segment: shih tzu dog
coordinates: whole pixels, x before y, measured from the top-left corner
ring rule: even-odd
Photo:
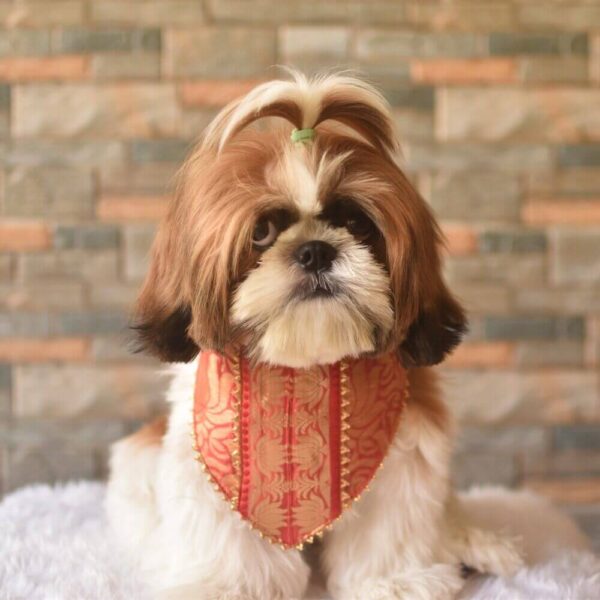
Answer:
[[[440,272],[440,232],[426,204],[396,164],[398,148],[387,103],[375,89],[355,78],[337,75],[311,79],[294,73],[290,81],[268,81],[223,109],[182,168],[175,198],[155,240],[150,268],[137,305],[137,331],[143,348],[164,361],[178,363],[168,397],[171,414],[114,445],[107,503],[111,524],[162,598],[286,600],[303,598],[311,572],[304,555],[315,548],[330,594],[338,600],[450,600],[462,590],[465,570],[510,575],[522,561],[511,540],[474,527],[449,486],[451,424],[431,370],[459,341],[466,327],[463,310],[447,289]]]

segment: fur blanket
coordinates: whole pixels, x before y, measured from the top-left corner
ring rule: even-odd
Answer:
[[[39,485],[23,489],[7,497],[0,505],[0,600],[149,600],[149,595],[140,578],[120,554],[106,527],[103,508],[104,486],[98,483],[82,482],[53,487]],[[543,501],[524,493],[511,493],[500,490],[479,490],[466,495],[465,500],[475,518],[493,527],[505,527],[510,514],[513,529],[523,535],[528,556],[537,565],[522,569],[512,580],[478,577],[468,583],[462,596],[465,600],[592,600],[600,598],[600,560],[587,551],[585,540],[570,521],[560,515]],[[313,600],[327,598],[317,587],[310,593]]]

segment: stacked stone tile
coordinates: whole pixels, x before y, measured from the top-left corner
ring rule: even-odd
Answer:
[[[458,483],[525,484],[565,504],[600,537],[600,4],[590,0],[454,0],[303,0],[0,0],[0,489],[5,492],[28,482],[103,475],[107,444],[161,408],[162,381],[152,361],[128,353],[125,329],[132,300],[146,269],[149,243],[170,195],[172,177],[195,136],[223,104],[278,71],[274,65],[291,64],[310,71],[335,67],[354,67],[381,86],[392,105],[403,142],[406,167],[439,218],[448,238],[447,271],[453,287],[471,311],[470,337],[442,369],[446,393],[463,424],[456,460]]]

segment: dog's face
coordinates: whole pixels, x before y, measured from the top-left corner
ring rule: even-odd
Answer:
[[[255,187],[262,189],[262,197],[271,199],[268,204],[257,203],[251,242],[252,260],[233,292],[230,316],[232,323],[246,333],[249,349],[260,359],[296,367],[336,361],[345,356],[372,352],[385,347],[394,324],[394,316],[381,211],[368,199],[374,194],[385,193],[385,182],[376,183],[376,174],[355,164],[350,154],[339,148],[326,147],[322,140],[306,145],[291,145],[286,136],[279,145],[278,156],[267,163],[264,181]]]
[[[408,364],[436,364],[459,340],[465,326],[463,312],[444,285],[440,273],[438,228],[425,204],[393,160],[396,146],[387,109],[381,97],[371,88],[354,79],[333,77],[317,81],[274,82],[260,87],[245,98],[224,109],[183,168],[176,197],[155,241],[152,265],[138,303],[139,333],[145,347],[166,361],[191,360],[201,348],[222,350],[238,342],[256,359],[293,367],[333,362],[347,356],[398,350]],[[314,127],[314,138],[306,142],[290,141],[290,128],[261,132],[245,129],[256,119],[281,116],[298,128]]]

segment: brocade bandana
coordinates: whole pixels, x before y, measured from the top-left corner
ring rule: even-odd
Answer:
[[[347,359],[334,364],[301,369],[252,363],[241,353],[222,354],[208,351],[200,355],[195,387],[193,423],[194,444],[198,459],[211,481],[235,510],[262,536],[286,548],[301,547],[330,526],[365,489],[382,463],[395,436],[409,392],[407,373],[394,353],[372,358]]]

